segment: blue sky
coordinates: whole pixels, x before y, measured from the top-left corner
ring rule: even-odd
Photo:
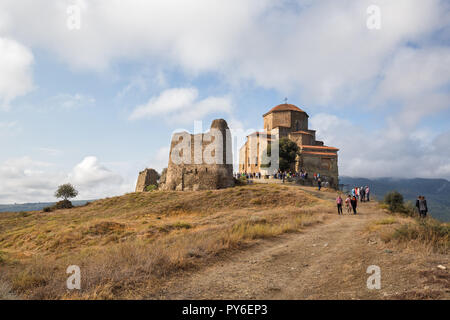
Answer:
[[[450,51],[449,4],[445,1],[277,1],[264,0],[232,1],[103,1],[5,1],[0,4],[0,195],[0,203],[52,200],[54,191],[59,184],[70,181],[80,189],[80,198],[89,199],[133,192],[138,172],[147,166],[161,169],[166,166],[171,133],[178,129],[193,130],[194,121],[202,121],[205,130],[214,118],[225,118],[232,129],[240,132],[262,129],[262,115],[286,98],[310,114],[310,126],[325,143],[339,148],[339,170],[342,175],[367,177],[394,176],[401,177],[450,178]],[[369,29],[367,7],[375,4],[380,10],[380,29]],[[73,17],[66,9],[74,6],[79,9],[80,28],[70,29],[66,23]]]

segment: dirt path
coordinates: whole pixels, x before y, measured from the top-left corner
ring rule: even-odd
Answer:
[[[358,215],[331,216],[322,224],[315,227],[308,228],[301,233],[288,235],[272,240],[265,240],[250,249],[229,256],[226,260],[207,267],[197,272],[183,275],[170,281],[157,297],[150,297],[160,299],[371,299],[394,298],[449,298],[448,282],[430,281],[436,279],[435,268],[438,264],[449,264],[448,256],[411,254],[387,246],[379,240],[371,239],[366,226],[372,221],[384,218],[385,214],[376,208],[375,202],[361,204]],[[381,290],[368,290],[366,283],[369,276],[366,272],[369,265],[378,265],[381,269]]]

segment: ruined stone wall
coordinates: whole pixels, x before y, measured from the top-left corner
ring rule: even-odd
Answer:
[[[153,169],[146,169],[142,171],[139,174],[136,186],[135,192],[142,192],[146,191],[146,188],[151,185],[155,185],[156,187],[159,177],[159,175],[157,171]]]
[[[168,168],[167,167],[166,182],[160,187],[164,190],[209,190],[230,187],[234,185],[232,157],[232,151],[231,136],[226,121],[222,119],[213,120],[210,131],[206,133],[193,135],[186,132],[174,134],[171,144]]]

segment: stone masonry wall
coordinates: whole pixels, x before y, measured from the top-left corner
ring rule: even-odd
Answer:
[[[159,178],[159,175],[156,170],[152,169],[146,169],[142,171],[139,174],[138,180],[136,186],[136,192],[142,192],[146,191],[146,188],[151,185],[157,185],[157,182]]]
[[[224,188],[234,186],[231,137],[226,121],[222,119],[213,120],[210,131],[206,133],[193,135],[186,132],[174,134],[172,138],[168,165],[165,184],[160,187],[164,190],[208,190]],[[222,138],[217,137],[219,132]]]

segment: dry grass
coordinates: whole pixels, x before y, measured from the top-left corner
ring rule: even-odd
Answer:
[[[304,227],[323,221],[323,213],[332,210],[328,205],[295,187],[272,185],[252,185],[221,190],[193,192],[157,192],[133,194],[98,201],[81,208],[44,213],[0,215],[0,247],[4,253],[0,257],[0,263],[3,270],[0,281],[9,284],[13,293],[25,298],[44,299],[69,299],[73,298],[94,299],[141,298],[158,289],[164,280],[176,273],[201,267],[234,250],[248,247],[260,239],[275,237],[285,233],[300,231]],[[66,289],[66,268],[70,265],[80,265],[82,276],[82,291],[73,292]]]
[[[390,238],[398,242],[409,243],[416,241],[430,246],[438,252],[447,253],[450,247],[450,225],[447,223],[442,223],[436,220],[430,218],[424,219],[420,219],[420,218],[411,223],[404,224],[393,232]]]
[[[386,243],[390,242],[394,242],[403,246],[416,248],[419,246],[428,252],[438,252],[446,254],[450,248],[450,224],[440,222],[434,219],[430,218],[423,219],[410,217],[401,214],[397,214],[394,216],[388,217],[374,222],[367,226],[367,230],[370,232],[377,232],[382,240]]]
[[[7,284],[5,282],[1,282],[0,280],[0,300],[16,300],[17,298],[11,291],[11,287]]]
[[[376,232],[380,230],[385,226],[393,225],[398,223],[398,219],[394,217],[388,217],[383,219],[375,221],[369,224],[366,229],[369,232]]]

